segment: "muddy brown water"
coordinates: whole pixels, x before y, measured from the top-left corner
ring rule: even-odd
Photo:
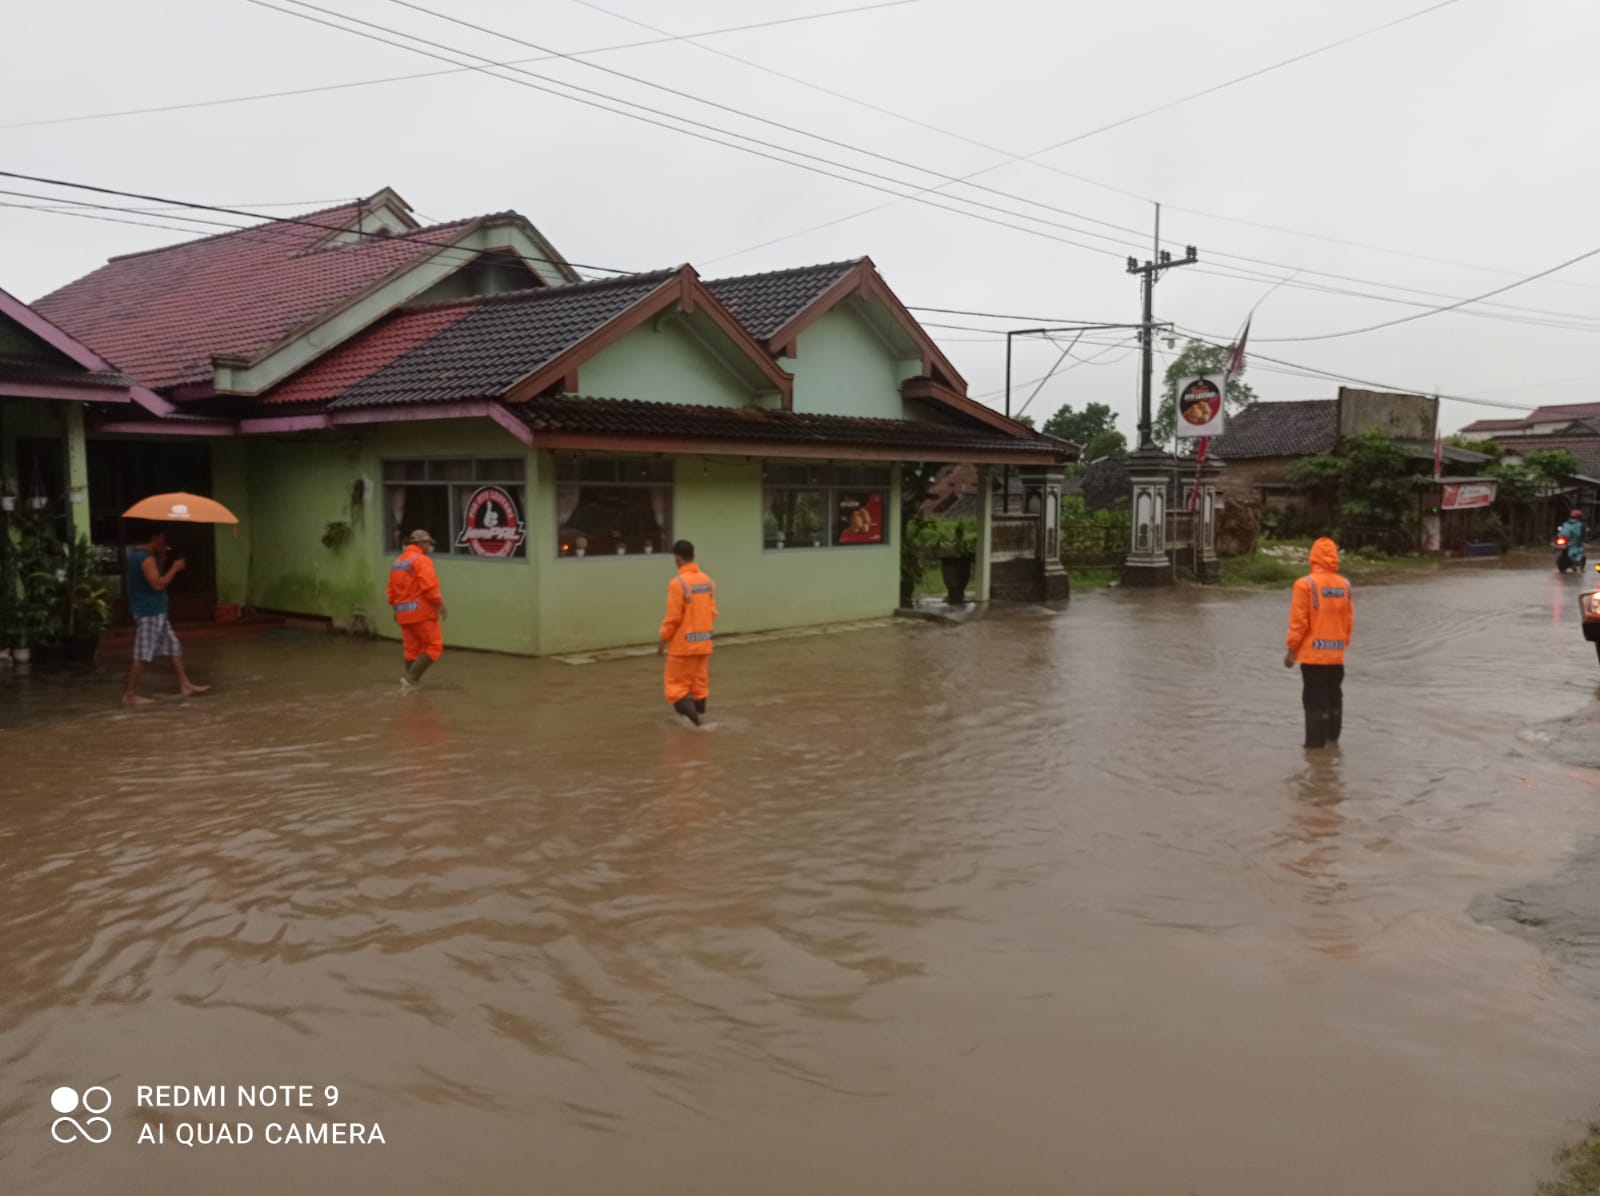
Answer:
[[[1360,589],[1342,753],[1311,762],[1299,748],[1298,680],[1281,665],[1280,594],[1087,595],[1056,617],[1025,611],[956,628],[908,624],[723,649],[713,660],[713,731],[681,731],[664,710],[653,658],[580,666],[450,652],[417,697],[401,698],[392,646],[294,634],[191,646],[193,669],[218,687],[208,698],[121,712],[112,673],[0,682],[0,1187],[9,1192],[960,1193],[1485,1194],[1528,1193],[1552,1151],[1600,1101],[1597,995],[1537,944],[1472,916],[1474,901],[1558,875],[1595,824],[1596,773],[1550,749],[1595,710],[1600,669],[1574,628],[1575,585],[1539,571],[1489,568]],[[51,1090],[103,1084],[114,1098],[108,1143],[52,1142]],[[269,1121],[378,1122],[385,1145],[266,1145]],[[239,1084],[337,1085],[338,1108],[293,1113],[236,1108]],[[139,1110],[139,1085],[226,1085],[226,1109]],[[246,1122],[250,1145],[176,1145],[177,1125]],[[167,1127],[165,1144],[138,1144],[144,1124]]]

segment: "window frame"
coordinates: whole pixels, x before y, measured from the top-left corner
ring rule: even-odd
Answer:
[[[444,491],[449,523],[443,536],[436,539],[434,555],[445,560],[502,565],[527,565],[535,559],[530,541],[534,532],[529,516],[531,486],[528,479],[531,472],[526,455],[505,454],[455,453],[420,456],[385,456],[380,458],[379,482],[385,532],[385,555],[404,550],[404,544],[395,547],[388,544],[387,537],[390,526],[388,491],[391,486],[440,488]],[[473,492],[485,486],[520,488],[522,492],[519,516],[525,534],[520,553],[501,557],[479,555],[456,547],[460,515],[453,491],[460,488]],[[429,469],[435,462],[470,462],[472,477],[466,480],[428,477]],[[483,476],[482,465],[515,462],[520,466],[521,477]],[[420,479],[388,477],[391,466],[410,466],[421,465],[424,476]]]
[[[553,559],[559,562],[635,560],[643,558],[671,557],[671,547],[675,540],[673,528],[676,514],[676,492],[678,484],[678,458],[670,456],[617,453],[557,453],[553,457],[551,473],[554,523],[551,546]],[[562,554],[560,495],[563,487],[585,487],[638,490],[662,490],[666,492],[665,519],[662,528],[662,548],[655,552]],[[616,465],[639,463],[657,466],[667,476],[642,480],[586,479],[582,476],[584,464],[595,465],[600,463]],[[571,465],[579,476],[564,477],[563,467]]]
[[[892,521],[886,513],[893,509],[894,465],[872,463],[844,464],[775,460],[763,464],[759,516],[762,553],[826,552],[837,550],[853,551],[892,548]],[[765,522],[770,509],[770,495],[776,491],[822,493],[824,501],[825,544],[769,546],[765,531]],[[878,541],[862,543],[842,543],[838,541],[837,517],[841,495],[851,493],[875,493],[881,491],[884,500],[883,537]],[[774,471],[807,471],[810,475],[803,480],[771,479]],[[850,475],[858,473],[882,473],[879,481],[854,481]]]

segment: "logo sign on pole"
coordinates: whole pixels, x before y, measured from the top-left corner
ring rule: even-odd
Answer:
[[[1223,433],[1225,417],[1224,408],[1225,376],[1220,374],[1181,379],[1177,391],[1177,410],[1176,433],[1179,438],[1191,439],[1218,436]]]
[[[526,538],[526,529],[515,501],[502,487],[486,486],[474,491],[466,506],[461,532],[456,543],[458,547],[468,549],[474,556],[510,558]]]

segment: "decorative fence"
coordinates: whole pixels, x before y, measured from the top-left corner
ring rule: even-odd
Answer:
[[[994,513],[991,518],[991,560],[1033,559],[1038,554],[1039,518],[1037,514],[1006,513]]]

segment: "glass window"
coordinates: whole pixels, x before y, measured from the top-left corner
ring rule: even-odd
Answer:
[[[649,458],[603,458],[583,457],[557,459],[557,555],[568,559],[670,552],[672,541],[672,461]]]
[[[880,466],[836,467],[821,465],[773,464],[766,466],[763,509],[763,544],[768,549],[803,547],[833,547],[888,543],[886,515],[890,497],[890,472]]]
[[[435,538],[435,554],[480,559],[525,559],[527,555],[525,464],[521,458],[440,458],[383,462],[385,508],[389,549],[400,552],[413,529],[428,530]]]
[[[766,506],[764,522],[764,546],[768,548],[795,547],[825,547],[829,536],[827,491],[806,489],[770,488],[766,492]]]

